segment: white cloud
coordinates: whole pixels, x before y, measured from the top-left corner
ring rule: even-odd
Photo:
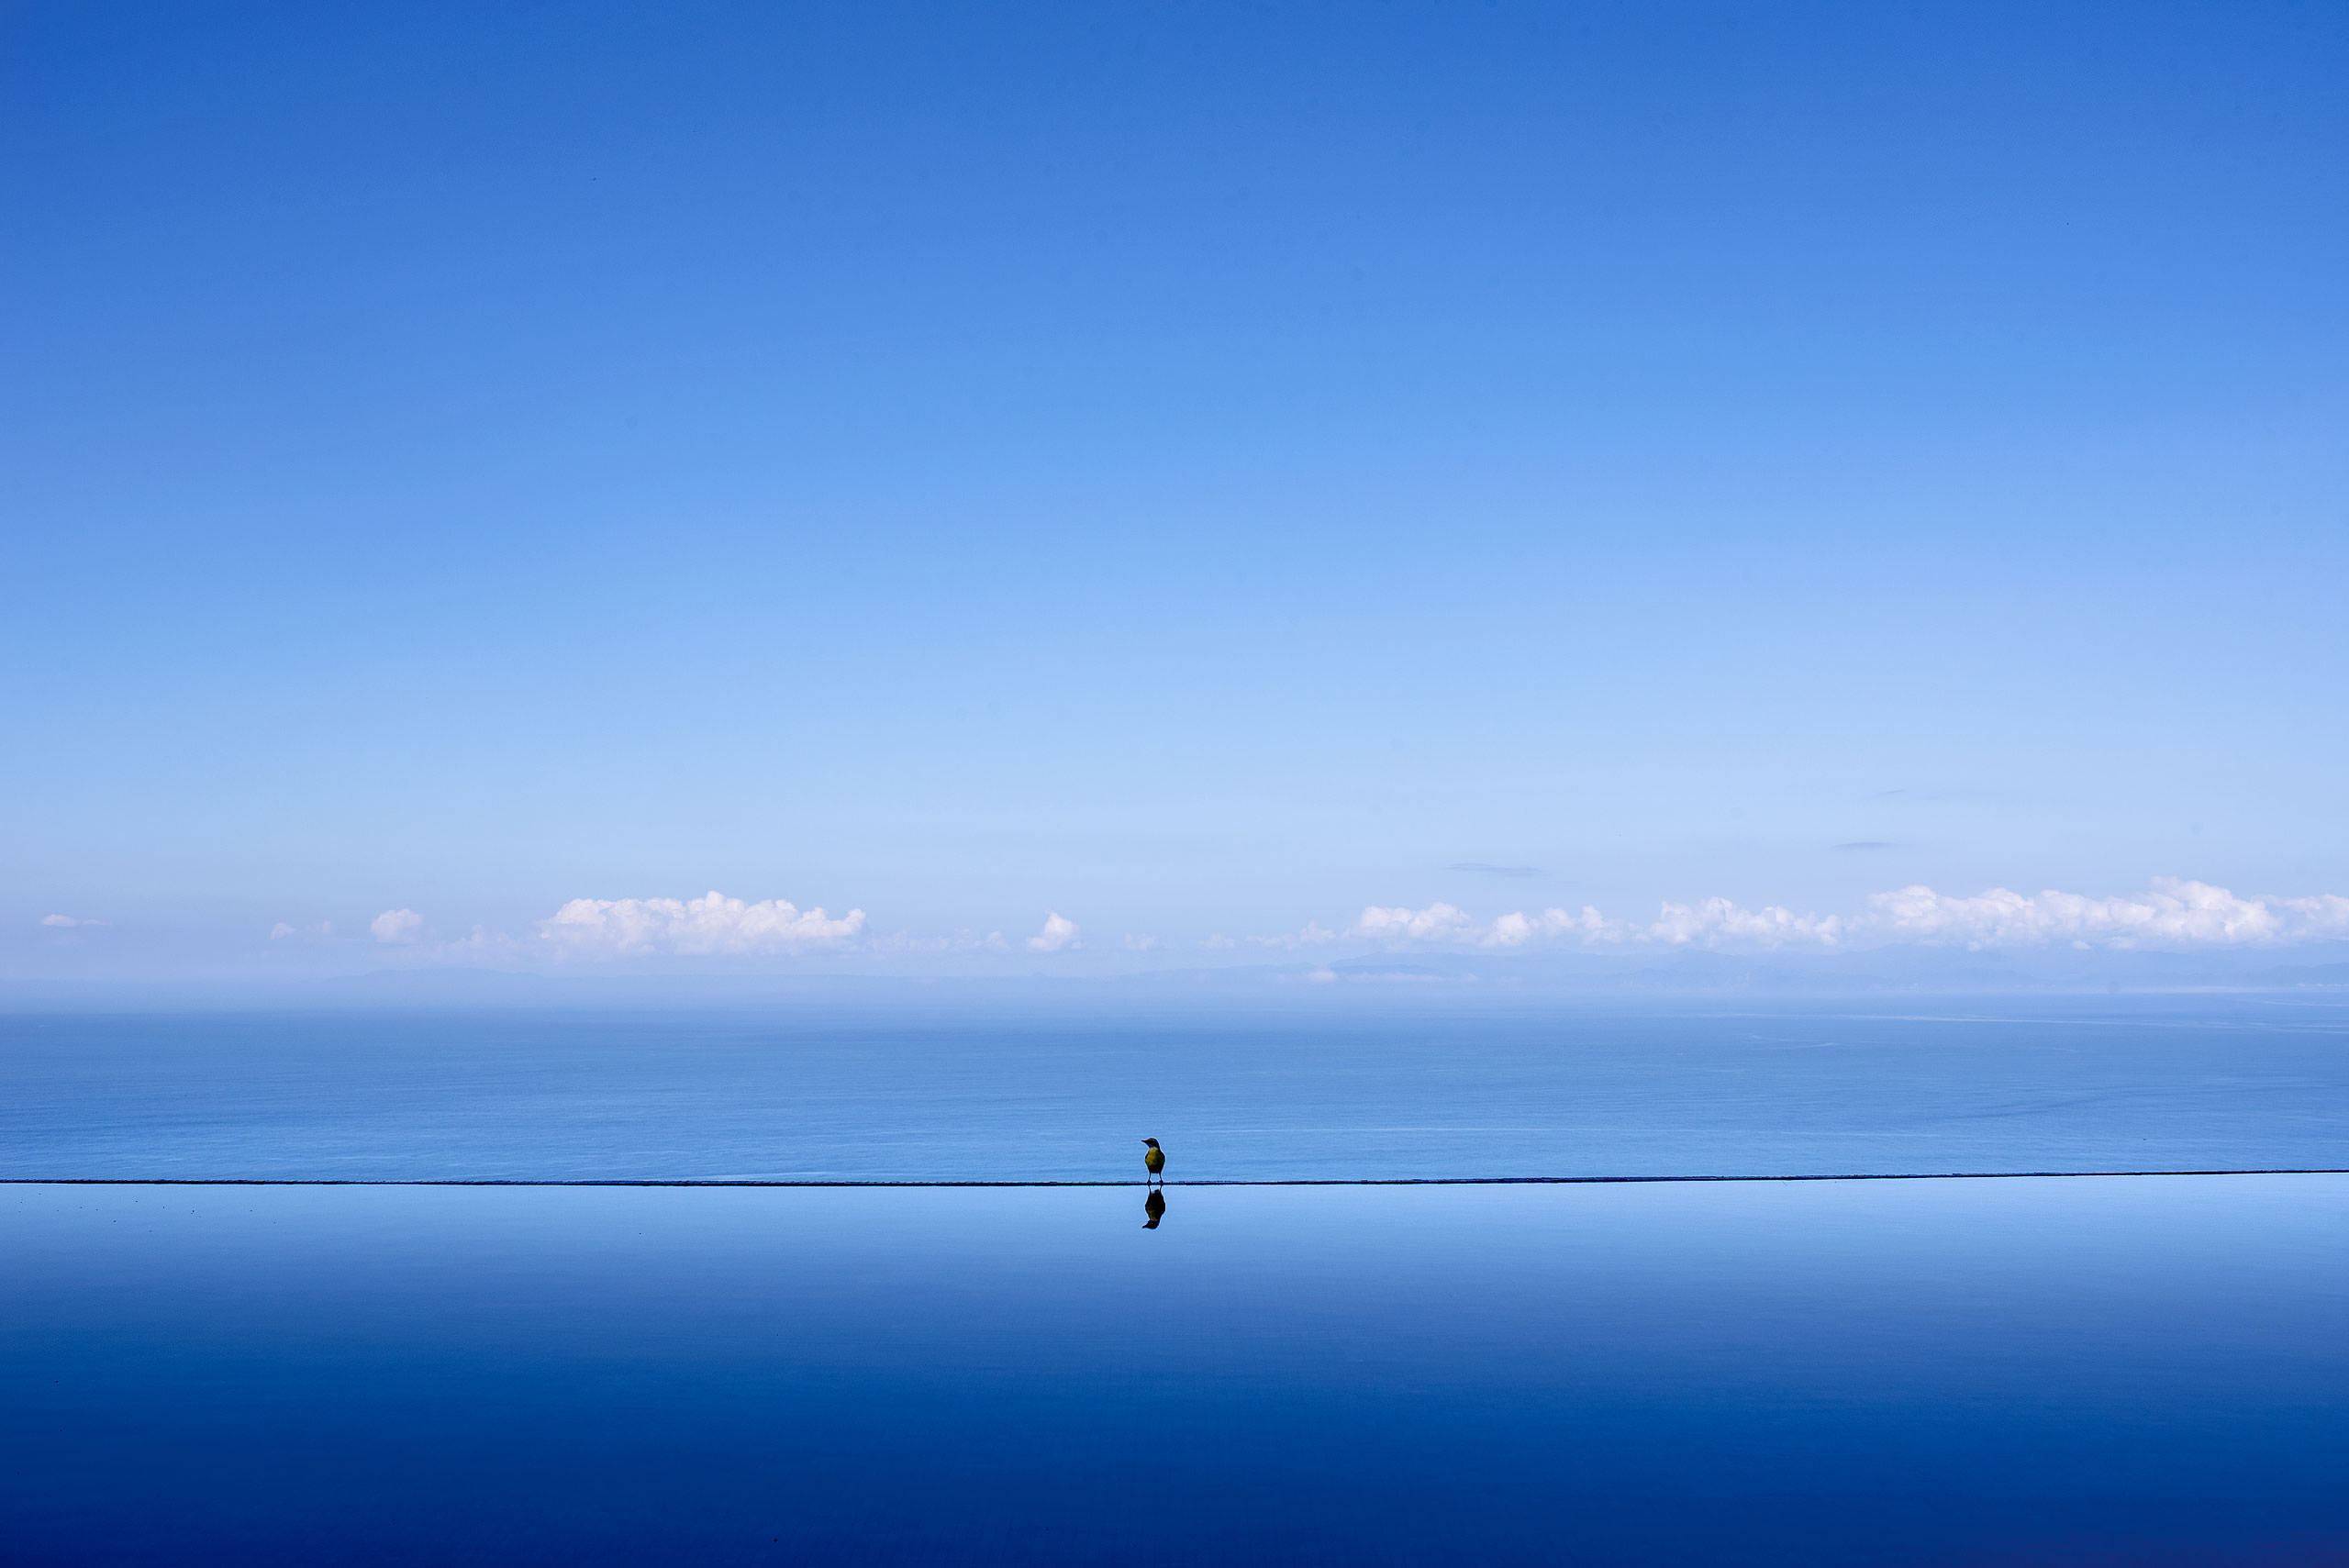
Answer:
[[[1355,935],[1381,940],[1454,940],[1466,939],[1473,924],[1468,916],[1457,907],[1439,902],[1419,911],[1404,906],[1365,906],[1353,929]]]
[[[403,943],[416,941],[425,920],[420,914],[411,909],[402,908],[384,911],[370,922],[370,929],[380,943]]]
[[[1295,932],[1244,938],[1252,947],[1298,952],[1339,943],[1395,950],[1421,944],[1457,950],[1609,949],[1830,950],[1904,942],[1986,948],[2065,944],[2108,948],[2254,948],[2315,940],[2349,940],[2349,896],[2239,895],[2223,886],[2187,880],[2156,879],[2144,893],[2105,897],[2050,890],[2026,895],[1999,886],[1965,897],[1918,885],[1872,895],[1864,914],[1820,914],[1773,904],[1752,908],[1723,896],[1661,904],[1653,921],[1613,917],[1592,906],[1512,911],[1486,920],[1452,905],[1369,906],[1341,933],[1310,921]],[[480,962],[526,959],[525,947],[549,958],[782,954],[851,947],[867,955],[1018,951],[1047,955],[1083,949],[1079,926],[1055,910],[1026,940],[963,931],[948,936],[869,935],[862,909],[838,918],[778,899],[751,903],[713,893],[693,899],[573,899],[538,927],[536,939],[524,945],[481,929],[455,943],[427,940],[425,917],[411,908],[387,909],[368,924],[374,941],[408,948],[411,960],[440,953]],[[100,920],[52,914],[39,922],[52,929],[105,925]],[[1162,951],[1161,939],[1128,933],[1122,946],[1134,954]],[[1241,944],[1217,933],[1197,945],[1226,951]],[[297,937],[296,927],[281,921],[269,931],[273,940]]]
[[[1848,924],[1839,917],[1801,914],[1775,905],[1753,911],[1720,896],[1691,904],[1664,903],[1657,920],[1648,925],[1608,917],[1587,905],[1577,912],[1553,906],[1534,915],[1518,911],[1497,917],[1489,926],[1475,931],[1464,916],[1453,940],[1470,940],[1488,948],[1520,948],[1538,941],[1575,940],[1584,944],[1660,943],[1675,946],[1731,944],[1776,947],[1792,942],[1834,945],[1843,938]]]
[[[1998,887],[1971,897],[1948,896],[1920,885],[1871,895],[1868,914],[1854,917],[1800,912],[1777,905],[1751,909],[1724,897],[1662,905],[1656,921],[1646,923],[1608,917],[1594,907],[1508,913],[1482,927],[1463,911],[1441,903],[1423,909],[1370,906],[1349,935],[1373,940],[1469,943],[1489,948],[1518,949],[1546,941],[1716,947],[1846,946],[1855,941],[1918,941],[1986,947],[2067,942],[2111,947],[2249,946],[2315,940],[2349,940],[2349,899],[2333,894],[2298,897],[2237,895],[2225,888],[2191,881],[2154,879],[2151,891],[2126,897],[2097,897],[2051,891],[2027,895]]]
[[[1722,940],[1774,947],[1792,942],[1834,946],[1842,939],[1845,923],[1838,917],[1798,914],[1777,905],[1753,911],[1720,896],[1694,905],[1663,904],[1659,920],[1643,933],[1650,939],[1675,945],[1714,945]]]
[[[1958,942],[1975,948],[2066,941],[2113,948],[2263,945],[2326,938],[2349,938],[2349,898],[2327,894],[2309,897],[2239,896],[2223,887],[2193,881],[2157,877],[2143,895],[2099,898],[2051,890],[2029,895],[1997,887],[1970,897],[1947,896],[1921,884],[1871,895],[1871,926],[1909,940]]]
[[[1076,924],[1055,913],[1050,911],[1039,935],[1028,939],[1027,945],[1032,951],[1050,953],[1082,945],[1078,940],[1079,929]]]
[[[691,956],[793,952],[810,947],[834,947],[858,935],[864,926],[865,913],[858,908],[835,920],[821,907],[803,911],[784,899],[751,903],[713,891],[701,897],[684,901],[670,898],[573,899],[539,925],[540,936],[563,956],[602,959],[656,954]]]
[[[42,917],[39,923],[43,927],[53,928],[81,928],[107,926],[108,922],[102,919],[72,917],[62,914],[51,914]]]
[[[1532,936],[1533,927],[1523,913],[1514,913],[1498,917],[1483,940],[1486,946],[1514,947],[1524,945]]]
[[[1511,949],[1539,939],[1579,938],[1586,941],[1620,941],[1634,938],[1638,933],[1629,921],[1606,919],[1595,907],[1586,906],[1576,914],[1555,906],[1531,917],[1520,912],[1498,917],[1480,938],[1481,945]]]

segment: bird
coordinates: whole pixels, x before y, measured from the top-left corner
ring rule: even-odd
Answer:
[[[1165,1155],[1154,1138],[1146,1138],[1142,1140],[1147,1147],[1144,1159],[1147,1171],[1151,1178],[1162,1178],[1165,1163]]]
[[[1145,1202],[1145,1229],[1157,1229],[1166,1210],[1165,1199],[1162,1188],[1151,1187],[1147,1192]]]

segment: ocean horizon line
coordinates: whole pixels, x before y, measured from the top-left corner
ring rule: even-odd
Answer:
[[[1050,1188],[1413,1186],[1418,1185],[1664,1184],[1686,1184],[2131,1178],[2331,1174],[2349,1175],[2349,1168],[2314,1167],[2058,1171],[1996,1171],[1708,1174],[1213,1179],[988,1180],[985,1179],[526,1178],[130,1177],[0,1177],[0,1185],[159,1186],[354,1186],[383,1187],[925,1189],[1046,1189]]]

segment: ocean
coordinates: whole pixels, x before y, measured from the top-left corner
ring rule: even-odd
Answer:
[[[1139,1180],[1141,1136],[1163,1140],[1173,1177],[1220,1180],[2320,1168],[2349,1165],[2349,997],[2319,993],[1890,1006],[1882,1001],[1742,1006],[1194,1010],[1165,1015],[815,1009],[27,1015],[0,1018],[0,1176],[370,1179]]]
[[[0,1034],[0,1556],[22,1563],[2349,1563],[2349,1175],[2296,1174],[1459,1185],[1186,1186],[1199,1182],[2349,1167],[2349,1008],[2318,995],[1951,1004],[1230,1014],[1157,1018],[762,1012],[16,1016]],[[1152,1206],[1140,1185],[751,1187],[74,1185],[70,1180],[1139,1182],[1141,1135],[1165,1142],[1175,1184]]]

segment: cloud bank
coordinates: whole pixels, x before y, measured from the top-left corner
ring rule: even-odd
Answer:
[[[1660,904],[1653,919],[1613,917],[1592,906],[1509,911],[1486,919],[1452,904],[1368,906],[1342,930],[1310,922],[1293,931],[1238,940],[1219,934],[1170,945],[1158,938],[1129,933],[1118,946],[1133,960],[1188,946],[1225,954],[1252,948],[1285,951],[1442,949],[1499,952],[1703,950],[1821,952],[1894,946],[2179,951],[2277,948],[2313,941],[2349,941],[2349,895],[2244,895],[2202,881],[2156,877],[2143,893],[2099,896],[2049,889],[2030,895],[2001,887],[1959,895],[1919,884],[1871,894],[1859,913],[1815,913],[1779,905],[1747,906],[1725,896]],[[886,966],[932,955],[1072,955],[1055,962],[1099,968],[1076,922],[1052,909],[1033,936],[1008,940],[999,932],[872,932],[861,907],[838,917],[780,899],[750,902],[714,891],[696,898],[575,898],[564,904],[521,941],[475,926],[470,937],[449,940],[429,934],[425,916],[410,907],[386,909],[369,922],[362,941],[399,950],[395,962],[539,964],[634,959],[833,957]],[[59,929],[103,922],[50,915],[39,923]],[[268,934],[276,942],[295,938],[295,927],[281,921]]]
[[[548,948],[563,957],[596,960],[652,955],[684,956],[781,954],[841,945],[862,933],[866,917],[859,908],[836,920],[819,907],[804,911],[784,899],[747,902],[713,891],[701,897],[684,901],[670,898],[573,899],[539,925],[539,936]]]
[[[1533,914],[1514,911],[1482,926],[1455,906],[1440,903],[1422,908],[1366,906],[1351,935],[1391,943],[1450,941],[1498,950],[1567,940],[1591,945],[1643,942],[1684,945],[1735,941],[1774,946],[1800,941],[1832,947],[1843,939],[1848,924],[1838,917],[1798,914],[1776,905],[1753,911],[1717,896],[1694,905],[1664,903],[1657,921],[1646,923],[1608,917],[1590,906],[1575,912],[1554,907]]]
[[[2327,894],[2307,897],[2239,896],[2225,888],[2193,881],[2155,877],[2148,892],[2131,897],[2097,898],[2050,890],[2028,896],[1998,887],[1971,897],[1948,897],[1920,884],[1871,896],[1871,917],[1878,928],[1912,940],[1961,943],[1973,948],[2060,943],[2116,948],[2266,945],[2349,937],[2349,898]]]
[[[1642,944],[1677,947],[1820,948],[1898,941],[1983,948],[2065,944],[2112,949],[2244,947],[2349,939],[2349,896],[2241,896],[2223,887],[2193,881],[2157,877],[2143,895],[2098,897],[2051,890],[2030,895],[1998,887],[1971,896],[1947,895],[1921,884],[1872,895],[1866,914],[1852,917],[1802,913],[1777,905],[1750,909],[1720,896],[1691,904],[1664,903],[1653,923],[1607,917],[1594,907],[1508,913],[1482,925],[1453,906],[1438,902],[1424,908],[1366,906],[1350,935],[1390,945],[1445,943],[1508,950],[1560,941],[1588,946]]]

